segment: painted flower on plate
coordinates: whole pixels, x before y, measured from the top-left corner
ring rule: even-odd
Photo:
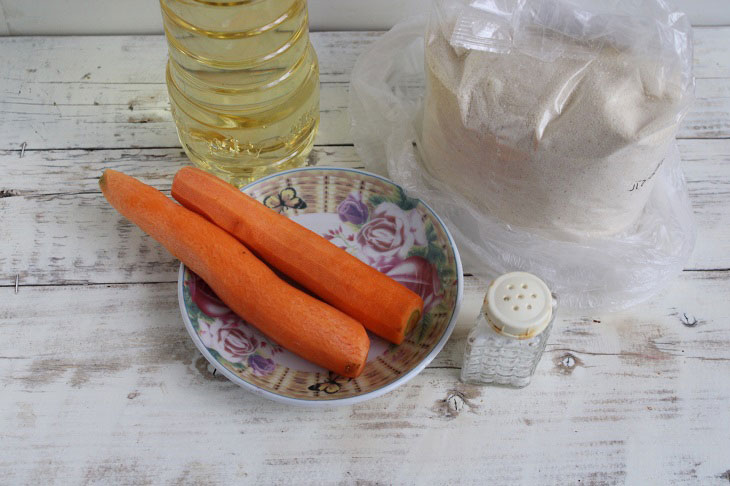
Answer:
[[[207,320],[199,319],[199,333],[201,340],[206,347],[213,349],[219,353],[225,359],[232,363],[239,363],[244,361],[246,357],[252,354],[258,347],[258,340],[253,336],[249,336],[238,322],[227,322],[220,319],[215,319],[211,322],[207,322]]]
[[[366,222],[368,218],[368,208],[362,199],[362,196],[357,192],[352,192],[338,205],[337,210],[340,220],[344,222],[348,222],[356,225],[360,225]]]
[[[267,375],[271,373],[275,370],[276,366],[275,362],[271,358],[266,358],[258,354],[254,354],[249,356],[248,363],[254,373],[258,375],[263,376]]]
[[[411,256],[388,271],[387,275],[399,282],[419,295],[424,300],[424,313],[440,303],[443,298],[443,294],[438,273],[434,265],[422,257],[418,256]]]
[[[417,210],[405,211],[393,203],[385,202],[377,206],[373,212],[371,219],[361,227],[357,235],[357,241],[361,248],[363,255],[382,272],[386,272],[400,261],[405,259],[410,249],[415,245],[427,245],[427,240],[423,224]]]
[[[205,281],[196,275],[192,275],[189,281],[189,290],[192,301],[196,304],[203,313],[211,317],[216,317],[233,316],[235,315],[215,294]]]

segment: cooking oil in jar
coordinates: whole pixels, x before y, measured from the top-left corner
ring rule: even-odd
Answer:
[[[272,172],[304,165],[319,124],[319,74],[316,54],[309,40],[307,5],[305,0],[160,0],[169,52],[166,78],[173,116],[183,148],[194,163],[239,186]]]

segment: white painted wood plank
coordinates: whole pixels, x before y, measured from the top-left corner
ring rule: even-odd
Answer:
[[[148,37],[60,38],[14,38],[0,39],[0,58],[11,65],[0,76],[0,148],[16,149],[25,141],[28,148],[174,147],[180,145],[171,119],[164,76],[167,51],[163,36]],[[363,43],[374,37],[371,32],[347,36],[332,34],[318,34],[315,40],[321,64],[321,79],[323,83],[321,106],[321,121],[317,144],[338,144],[349,138],[347,114],[347,82],[350,74],[340,69],[340,62],[351,67]]]
[[[17,275],[23,284],[85,282],[164,281],[174,280],[178,263],[158,244],[121,217],[108,205],[99,192],[97,180],[104,168],[116,168],[137,176],[168,192],[174,172],[187,161],[178,149],[163,150],[99,151],[27,151],[21,159],[18,152],[5,152],[0,155],[0,172],[9,175],[0,185],[0,228],[0,282]],[[312,164],[360,167],[352,147],[316,147],[309,159]],[[5,180],[13,180],[21,185],[16,188],[5,189]]]
[[[4,8],[1,0],[0,3],[0,35],[9,35],[10,33],[10,29],[4,10]]]
[[[9,66],[0,76],[0,149],[18,149],[24,141],[30,149],[81,148],[174,147],[180,145],[171,119],[164,79],[166,48],[162,36],[143,37],[61,38],[0,38],[0,55]],[[697,102],[680,130],[679,136],[689,138],[730,137],[730,56],[715,43],[730,44],[730,28],[697,28]],[[350,143],[347,90],[350,71],[357,57],[379,34],[375,33],[325,33],[312,35],[321,61],[321,124],[316,144],[343,144]]]
[[[677,134],[678,138],[730,138],[730,77],[726,78],[696,78],[695,98],[692,109],[688,112]],[[730,37],[727,44],[730,45]],[[730,59],[730,50],[728,55]]]
[[[94,34],[98,35],[121,34],[162,34],[162,26],[158,3],[145,0],[128,0],[121,2],[110,0],[97,0],[90,2],[83,0],[71,0],[44,2],[21,0],[0,0],[0,5],[6,5],[12,34],[33,35],[53,35]],[[395,2],[388,0],[310,0],[309,5],[310,25],[313,30],[380,30],[387,29],[400,20],[425,11],[430,6],[430,0],[402,0]],[[725,0],[677,0],[676,5],[688,14],[691,21],[697,25],[730,25],[730,14]]]
[[[698,228],[698,232],[695,249],[686,267],[697,269],[730,268],[730,221],[725,220],[730,217],[730,173],[726,173],[730,167],[730,139],[721,140],[679,140],[679,146],[683,161],[683,166]]]
[[[0,428],[2,432],[0,473],[7,483],[110,484],[186,482],[272,484],[298,477],[297,484],[333,484],[363,481],[396,484],[474,484],[537,483],[725,484],[730,440],[730,387],[726,378],[730,361],[729,308],[715,304],[728,294],[728,273],[687,273],[639,312],[610,316],[564,317],[557,326],[531,386],[519,391],[462,385],[456,380],[466,326],[462,325],[432,366],[403,387],[383,397],[355,406],[329,410],[299,409],[265,401],[212,374],[188,338],[179,318],[174,284],[56,287],[0,288],[0,384]],[[460,408],[449,409],[447,397]]]
[[[0,79],[24,83],[105,84],[164,84],[164,67],[167,57],[167,49],[164,36],[151,36],[53,37],[10,37],[0,38],[0,50],[6,63]],[[349,82],[350,73],[360,53],[383,34],[382,32],[317,32],[310,37],[318,55],[320,66],[320,79],[324,82]],[[726,48],[730,35],[730,27],[703,27],[694,29],[695,54],[694,59],[694,74],[701,78],[730,78],[730,59]]]
[[[471,278],[466,282],[466,302],[454,336],[428,370],[406,386],[382,398],[353,407],[328,411],[300,410],[263,401],[210,374],[183,329],[177,309],[174,280],[177,265],[165,251],[115,214],[98,193],[95,178],[104,167],[121,168],[165,190],[172,174],[185,160],[178,149],[134,149],[121,145],[119,150],[77,150],[0,152],[0,437],[0,477],[10,483],[102,483],[106,484],[213,483],[281,483],[294,477],[304,484],[368,483],[539,483],[726,484],[730,474],[728,459],[730,439],[730,381],[730,307],[726,306],[730,271],[686,272],[650,303],[615,315],[562,316],[532,386],[521,391],[465,386],[456,381],[464,340],[484,293],[484,285]],[[730,268],[727,195],[730,191],[730,139],[679,141],[701,230],[692,268]],[[142,97],[132,111],[123,97],[118,109],[104,108],[106,115],[158,115],[159,101],[143,90],[147,82],[165,90],[159,81],[144,81],[150,66],[131,62],[145,57],[143,38],[124,69],[106,69],[105,51],[79,49],[75,56],[87,59],[62,72],[50,43],[34,84],[48,76],[48,100],[69,95],[59,84],[75,85],[71,98],[93,105],[99,92],[109,98],[132,81],[122,73],[140,76],[132,90]],[[333,86],[344,86],[351,67],[339,65],[336,49],[355,37],[366,44],[374,35],[334,35],[329,73]],[[351,147],[316,147],[311,163],[359,166]],[[727,77],[727,50],[708,46],[706,78]],[[714,137],[728,129],[720,118],[698,117],[691,132]],[[80,122],[58,148],[70,148],[92,132]],[[53,122],[42,125],[34,112],[24,122],[53,137]],[[104,60],[98,82],[83,69],[94,59]],[[706,80],[714,98],[728,96],[722,83]],[[729,30],[711,29],[710,42],[727,37]],[[56,285],[85,282],[121,282],[114,285]],[[19,294],[13,292],[15,273],[21,274]],[[0,143],[5,143],[8,125],[0,125]],[[463,408],[450,411],[447,396]],[[359,46],[341,58],[354,60]],[[124,284],[137,281],[169,283]]]
[[[166,88],[163,84],[32,84],[25,84],[17,95],[9,94],[0,104],[0,130],[2,134],[0,149],[18,149],[23,142],[31,149],[80,148],[176,147],[180,145],[170,111]],[[347,117],[347,84],[343,83],[322,83],[320,109],[320,125],[315,143],[321,145],[348,143],[349,138],[349,121]]]
[[[171,116],[166,88],[163,84],[131,83],[23,83],[5,94],[4,101],[0,101],[0,134],[0,150],[17,150],[24,141],[29,149],[157,147],[175,147],[180,145]],[[687,115],[678,133],[679,138],[730,138],[730,78],[716,79],[698,79],[694,107]],[[334,82],[321,84],[320,127],[314,143],[321,145],[346,144],[351,142],[348,109],[348,87],[346,83]]]
[[[323,30],[359,30],[363,29],[378,30],[388,29],[401,20],[426,11],[430,6],[432,0],[402,0],[395,2],[388,0],[371,0],[367,2],[356,0],[311,0],[309,4],[312,21],[315,28]],[[686,12],[691,22],[696,25],[730,25],[730,14],[726,0],[678,0],[673,3],[682,11]]]
[[[0,152],[0,172],[4,175],[0,185],[0,223],[0,283],[12,283],[18,274],[22,284],[56,284],[80,282],[103,283],[172,281],[176,278],[177,262],[159,245],[115,212],[99,193],[97,179],[105,167],[122,170],[168,192],[174,172],[187,161],[178,149],[132,150],[68,151],[26,151],[22,160],[17,152]],[[682,140],[680,146],[686,161],[685,170],[699,227],[697,247],[688,269],[730,268],[730,214],[727,203],[730,192],[730,140]],[[310,160],[320,165],[361,167],[352,147],[316,147]]]
[[[728,54],[728,32],[729,28],[727,27],[697,27],[693,29],[694,53],[694,73],[696,77],[707,78],[730,77],[730,57]]]
[[[0,50],[6,63],[0,79],[21,82],[49,84],[61,82],[65,84],[165,84],[165,64],[167,60],[167,46],[163,35],[148,36],[50,37],[10,37],[0,38]],[[349,82],[349,74],[358,56],[365,47],[381,36],[383,32],[321,32],[312,34],[311,39],[317,53],[320,65],[320,79],[324,82]]]
[[[181,166],[191,164],[184,152],[179,148],[130,148],[132,149],[70,150],[26,150],[21,159],[19,151],[0,151],[0,171],[3,176],[0,180],[0,197],[99,192],[98,179],[104,169],[112,168],[140,178],[159,189],[169,189],[174,174]],[[309,156],[307,165],[324,165],[361,168],[362,164],[353,147],[347,146],[315,146]],[[699,148],[700,153],[696,156],[701,157],[702,149]]]

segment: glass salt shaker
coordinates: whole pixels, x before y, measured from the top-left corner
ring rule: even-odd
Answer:
[[[492,282],[487,293],[476,325],[467,338],[464,360],[461,371],[461,380],[466,383],[499,385],[518,388],[528,385],[545,348],[549,333],[555,320],[557,300],[543,281],[530,273],[522,272],[513,272],[502,275]]]

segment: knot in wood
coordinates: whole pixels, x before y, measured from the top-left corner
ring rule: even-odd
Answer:
[[[684,326],[689,327],[694,327],[698,325],[698,321],[693,315],[685,313],[680,314],[680,320]]]
[[[195,362],[195,367],[203,378],[207,380],[224,381],[227,379],[221,374],[217,374],[216,368],[211,364],[202,356],[199,356]]]
[[[576,361],[573,355],[569,354],[567,354],[561,358],[561,364],[566,368],[572,368],[576,365]]]
[[[447,396],[446,401],[447,407],[450,413],[454,414],[458,414],[464,408],[465,404],[465,400],[461,394],[457,392],[453,392]]]

